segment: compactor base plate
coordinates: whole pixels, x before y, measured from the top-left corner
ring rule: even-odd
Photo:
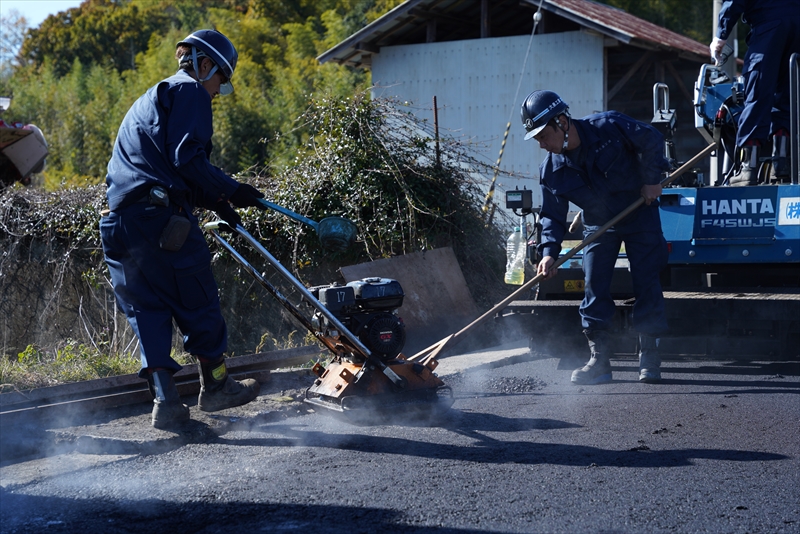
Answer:
[[[425,424],[445,414],[453,404],[452,391],[432,372],[438,363],[434,360],[425,365],[409,362],[401,355],[397,359],[387,362],[387,366],[405,381],[404,387],[398,387],[379,369],[366,364],[359,364],[336,358],[321,372],[315,384],[307,389],[305,402],[324,409],[329,413],[342,416],[351,423],[360,424],[418,423]]]

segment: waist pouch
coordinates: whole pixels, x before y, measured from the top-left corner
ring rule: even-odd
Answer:
[[[179,214],[176,214],[171,216],[160,237],[159,244],[160,248],[170,251],[178,251],[183,245],[186,240],[191,227],[191,223],[189,219]]]

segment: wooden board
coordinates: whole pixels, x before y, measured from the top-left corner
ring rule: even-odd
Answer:
[[[422,349],[446,335],[458,330],[477,316],[479,312],[452,249],[448,247],[344,267],[339,270],[347,282],[374,276],[399,280],[405,295],[403,304],[398,313],[406,325],[407,340],[403,352],[410,354]]]

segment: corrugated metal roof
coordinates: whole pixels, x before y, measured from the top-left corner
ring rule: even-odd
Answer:
[[[694,40],[642,19],[622,10],[603,4],[587,0],[545,0],[542,8],[570,19],[578,23],[583,24],[590,22],[628,37],[628,40],[620,39],[628,44],[631,40],[639,40],[657,47],[678,50],[701,56],[705,60],[710,60],[708,45],[700,43]],[[537,4],[536,0],[524,0],[528,3]]]
[[[541,3],[541,9],[582,27],[593,30],[622,42],[643,48],[670,50],[682,55],[688,55],[701,62],[708,60],[708,47],[703,44],[632,15],[622,10],[589,0],[493,0],[488,4],[492,37],[529,34],[533,27],[532,15]],[[379,52],[381,46],[387,46],[427,42],[428,22],[436,20],[436,41],[447,41],[480,38],[481,0],[408,0],[316,58],[321,64],[330,61],[357,66],[369,64],[371,54]]]

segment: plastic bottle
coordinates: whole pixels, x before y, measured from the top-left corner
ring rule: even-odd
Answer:
[[[519,226],[515,227],[513,233],[509,235],[507,242],[507,267],[505,275],[505,283],[513,285],[523,285],[525,278],[526,240]]]

